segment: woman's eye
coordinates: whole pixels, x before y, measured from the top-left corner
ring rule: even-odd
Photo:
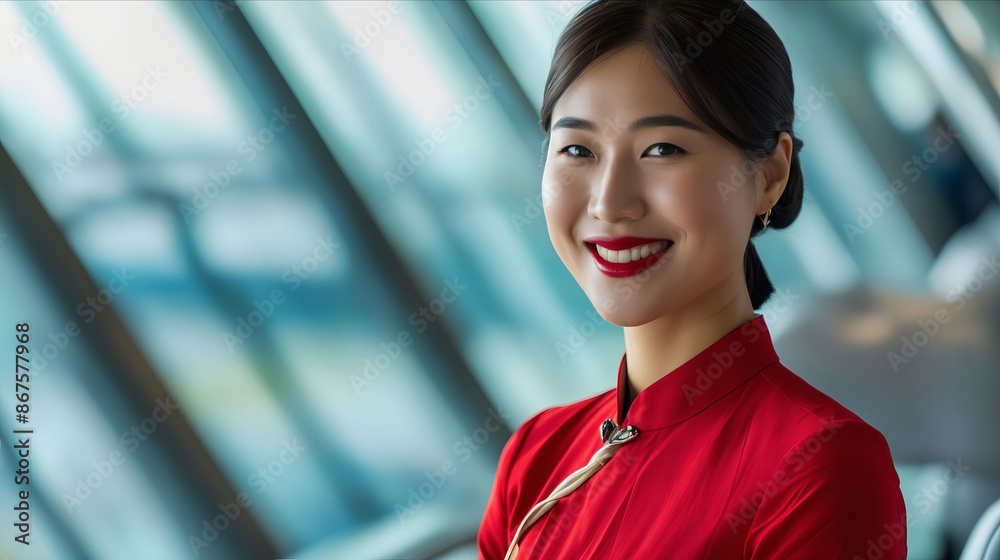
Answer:
[[[667,156],[686,153],[684,150],[677,146],[669,143],[657,143],[650,147],[647,153],[652,152],[652,155],[657,156]]]
[[[664,157],[679,154],[685,154],[686,152],[678,146],[668,143],[657,143],[650,147],[646,153],[658,157]],[[581,145],[570,145],[558,151],[561,153],[566,153],[574,158],[590,158],[593,154],[591,151]]]
[[[593,154],[588,150],[588,149],[580,145],[570,145],[558,151],[561,153],[568,153],[571,157],[578,158],[586,158]]]

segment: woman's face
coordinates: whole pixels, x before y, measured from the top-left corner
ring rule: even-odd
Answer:
[[[742,262],[757,204],[741,150],[712,131],[691,112],[656,67],[647,48],[635,43],[598,59],[575,80],[554,106],[547,159],[543,176],[543,203],[550,239],[563,262],[606,321],[622,326],[638,326],[692,304],[704,304],[707,311],[717,311],[737,297],[747,297]]]

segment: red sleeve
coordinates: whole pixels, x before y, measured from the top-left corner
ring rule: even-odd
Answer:
[[[513,462],[519,454],[527,434],[541,413],[541,411],[523,423],[510,437],[501,452],[492,488],[481,525],[477,535],[478,560],[503,560],[516,526],[510,518],[508,502],[508,484]]]
[[[866,423],[856,420],[829,422],[802,440],[784,456],[775,469],[748,533],[744,557],[750,560],[775,560],[798,559],[809,560],[871,558],[883,560],[906,560],[906,515],[898,478],[887,444],[881,433]]]

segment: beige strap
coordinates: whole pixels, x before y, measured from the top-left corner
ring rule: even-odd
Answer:
[[[549,496],[531,508],[516,531],[506,554],[504,560],[514,560],[518,554],[518,542],[525,531],[546,513],[554,507],[557,501],[579,488],[583,483],[608,462],[622,444],[634,438],[639,432],[631,426],[619,429],[609,419],[604,422],[601,430],[602,440],[606,442],[594,455],[586,465],[571,474],[553,490]]]

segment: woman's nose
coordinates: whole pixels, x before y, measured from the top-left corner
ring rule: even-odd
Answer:
[[[643,217],[646,212],[646,205],[643,199],[641,186],[638,180],[638,174],[627,160],[621,157],[611,156],[607,161],[592,187],[588,211],[591,216],[607,223],[615,223],[621,221],[634,221]]]

